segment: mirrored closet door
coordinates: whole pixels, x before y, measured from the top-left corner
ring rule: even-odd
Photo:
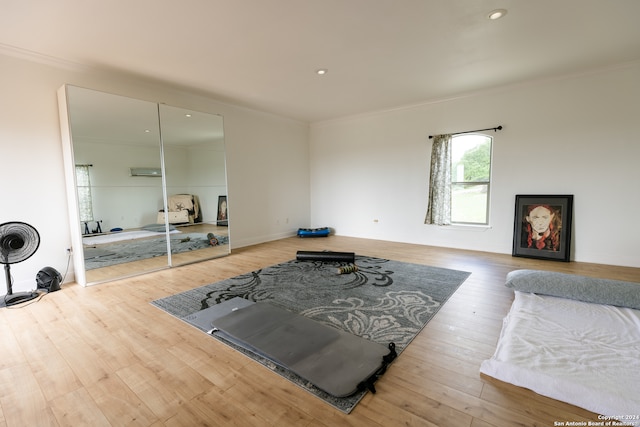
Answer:
[[[163,154],[165,166],[165,180],[170,227],[170,265],[175,266],[198,261],[202,259],[225,255],[229,253],[226,199],[227,194],[224,139],[222,117],[161,104],[159,108]],[[188,213],[188,218],[174,218],[175,213],[184,215],[186,209]]]
[[[61,121],[76,281],[82,285],[102,282],[221,256],[229,254],[229,239],[226,201],[227,195],[224,141],[222,117],[67,85],[59,91]]]

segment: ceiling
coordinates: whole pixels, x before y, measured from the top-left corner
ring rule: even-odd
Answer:
[[[158,146],[161,138],[164,147],[175,146],[191,147],[205,145],[211,148],[222,143],[224,139],[223,125],[221,116],[184,109],[73,86],[67,84],[66,95],[73,144],[98,144],[102,143],[147,146]]]
[[[145,77],[224,101],[311,122],[423,103],[559,75],[570,74],[640,59],[640,0],[183,0],[179,1],[159,0],[0,0],[0,53],[66,62]],[[489,11],[499,8],[507,9],[507,16],[493,21],[487,18]],[[329,69],[323,77],[314,73],[319,68]]]

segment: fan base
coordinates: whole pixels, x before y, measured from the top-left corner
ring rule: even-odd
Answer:
[[[39,292],[16,292],[18,293],[13,293],[9,295],[5,295],[4,297],[0,297],[0,308],[5,307],[11,306],[32,300],[39,296]]]

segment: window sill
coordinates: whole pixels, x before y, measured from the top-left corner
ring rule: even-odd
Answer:
[[[493,228],[491,225],[486,225],[466,224],[452,224],[448,226],[446,226],[447,229],[456,230],[475,231],[479,232],[483,232]]]

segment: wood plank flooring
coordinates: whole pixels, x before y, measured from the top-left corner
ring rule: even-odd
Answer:
[[[493,354],[504,318],[511,305],[513,293],[503,285],[507,272],[520,268],[542,269],[640,282],[640,269],[581,263],[565,263],[517,258],[505,255],[333,236],[327,238],[307,239],[291,238],[234,250],[230,256],[89,287],[69,284],[35,302],[0,310],[0,427],[29,426],[306,426],[454,426],[458,427],[553,426],[555,421],[594,421],[594,413],[479,375],[479,364]],[[468,271],[472,274],[376,384],[377,394],[368,393],[351,414],[345,415],[249,359],[149,304],[152,300],[295,258],[296,250],[322,250],[351,251],[358,254]]]

